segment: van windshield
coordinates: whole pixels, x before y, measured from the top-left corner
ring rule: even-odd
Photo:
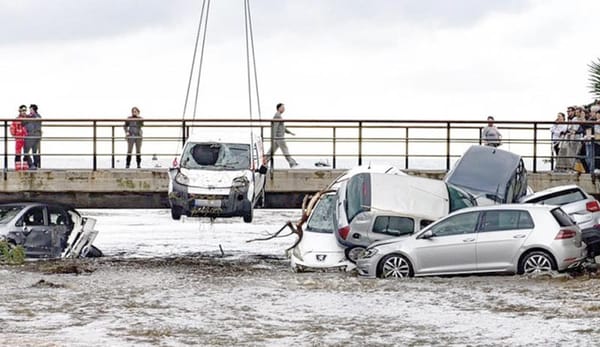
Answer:
[[[313,210],[309,220],[307,224],[307,231],[317,232],[324,233],[332,233],[335,229],[335,208],[337,199],[335,194],[328,194],[321,198],[317,203]]]
[[[188,143],[184,149],[181,164],[181,168],[192,169],[230,170],[244,170],[250,168],[250,145],[246,144],[218,143]]]

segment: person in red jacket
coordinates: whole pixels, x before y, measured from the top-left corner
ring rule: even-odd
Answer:
[[[27,131],[21,122],[20,118],[27,118],[27,108],[24,104],[19,107],[19,114],[16,120],[13,121],[10,126],[10,131],[11,135],[15,138],[15,169],[23,169],[21,162],[21,157],[25,143],[25,138],[27,135]]]

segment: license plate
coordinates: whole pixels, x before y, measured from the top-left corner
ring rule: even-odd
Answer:
[[[204,207],[221,207],[221,200],[215,200],[199,199],[195,199],[195,206]]]

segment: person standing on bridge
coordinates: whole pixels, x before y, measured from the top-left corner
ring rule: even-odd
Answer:
[[[488,125],[482,131],[482,143],[487,146],[497,147],[501,145],[502,136],[498,129],[494,124],[494,119],[491,115],[487,117]]]
[[[30,170],[35,170],[41,168],[40,146],[42,131],[41,116],[38,112],[38,106],[35,104],[31,104],[29,108],[30,112],[26,119],[33,119],[33,121],[25,120],[22,122],[27,131],[27,136],[25,137],[24,154]],[[30,151],[33,157],[33,161],[30,156]]]
[[[126,134],[127,144],[126,168],[130,168],[133,147],[135,144],[136,150],[136,157],[137,169],[141,168],[141,150],[143,131],[142,133],[143,120],[140,116],[140,111],[138,107],[133,107],[131,110],[131,115],[125,123],[124,128]]]
[[[279,148],[281,149],[285,158],[288,162],[291,169],[295,167],[299,164],[290,156],[288,148],[285,139],[285,133],[295,136],[293,132],[286,128],[284,122],[280,120],[282,120],[282,115],[285,111],[285,105],[281,103],[276,105],[277,111],[274,116],[271,128],[271,143],[272,141],[271,149],[267,153],[266,158],[267,162],[271,161],[274,154]]]
[[[10,131],[11,135],[15,137],[15,170],[23,170],[27,168],[21,161],[22,157],[22,153],[24,149],[25,143],[25,137],[27,136],[27,132],[26,128],[22,125],[22,119],[27,117],[27,108],[24,104],[19,107],[19,114],[17,118],[11,123],[10,127]]]

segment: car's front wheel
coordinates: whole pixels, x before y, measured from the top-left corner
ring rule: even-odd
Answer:
[[[400,278],[413,277],[414,275],[412,266],[406,257],[398,254],[391,254],[384,257],[380,262],[378,268],[378,276],[382,278]]]
[[[533,251],[524,255],[519,263],[518,270],[518,274],[528,274],[544,272],[549,272],[555,270],[557,270],[557,266],[552,256],[544,251]]]
[[[344,252],[346,257],[350,262],[355,263],[358,259],[358,258],[365,250],[365,248],[360,246],[353,246],[355,247],[346,248]]]

